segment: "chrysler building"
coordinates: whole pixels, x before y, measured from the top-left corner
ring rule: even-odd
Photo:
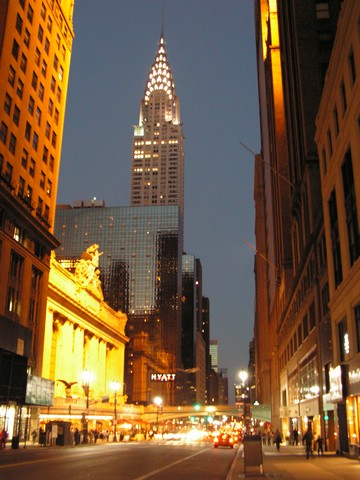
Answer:
[[[184,137],[180,117],[180,102],[176,95],[173,77],[167,57],[164,35],[161,34],[158,49],[155,60],[150,70],[140,108],[139,124],[134,126],[134,130],[132,150],[131,195],[130,206],[159,205],[179,205],[182,221],[184,217]]]

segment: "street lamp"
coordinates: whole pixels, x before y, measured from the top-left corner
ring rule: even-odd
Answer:
[[[84,443],[88,443],[88,421],[87,416],[88,418],[89,402],[89,393],[90,383],[93,381],[94,377],[94,373],[88,370],[84,370],[82,374],[83,386],[86,398],[86,416],[84,420],[85,425],[85,428]]]
[[[114,432],[113,441],[116,442],[117,440],[116,436],[117,416],[117,392],[119,391],[120,387],[120,383],[116,381],[112,381],[110,384],[110,388],[114,391]]]
[[[158,427],[158,423],[159,413],[161,410],[162,406],[162,402],[163,402],[162,398],[157,396],[158,397],[155,397],[153,401],[157,408],[156,425],[157,433],[159,429]]]

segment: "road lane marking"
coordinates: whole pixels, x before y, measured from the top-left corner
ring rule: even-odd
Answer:
[[[205,450],[202,450],[182,459],[176,461],[161,468],[154,470],[151,472],[143,476],[139,477],[133,480],[144,480],[167,469],[176,465],[184,462],[200,454],[204,453]]]

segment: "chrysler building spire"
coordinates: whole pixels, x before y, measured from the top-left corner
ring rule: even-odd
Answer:
[[[178,205],[183,219],[184,211],[184,139],[180,117],[180,103],[176,94],[173,76],[167,56],[165,38],[162,31],[156,55],[147,78],[144,93],[140,107],[139,124],[134,126],[132,158],[131,193],[130,205]]]

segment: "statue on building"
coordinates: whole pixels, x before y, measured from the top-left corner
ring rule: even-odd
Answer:
[[[87,248],[86,252],[83,252],[81,258],[76,266],[75,274],[76,280],[80,283],[81,287],[85,288],[91,291],[95,296],[101,300],[104,300],[101,284],[100,278],[99,259],[103,252],[99,253],[99,245],[94,244]]]

